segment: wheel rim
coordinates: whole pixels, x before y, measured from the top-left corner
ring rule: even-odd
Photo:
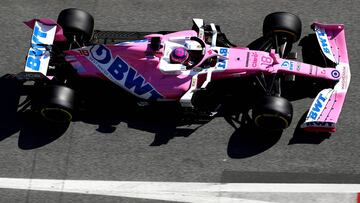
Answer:
[[[292,32],[285,30],[273,30],[274,33],[285,33],[290,35],[293,39],[295,41],[297,38],[296,34],[295,34]]]
[[[68,111],[64,109],[58,108],[43,108],[41,111],[41,115],[46,119],[52,122],[59,123],[67,123],[71,121],[72,119],[72,114]]]
[[[289,122],[283,117],[279,115],[273,114],[261,114],[263,115],[258,115],[254,120],[255,124],[260,127],[270,130],[281,130],[286,128],[289,126]]]

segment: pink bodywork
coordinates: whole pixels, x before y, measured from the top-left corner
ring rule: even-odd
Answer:
[[[163,72],[160,67],[160,61],[164,54],[164,47],[157,51],[153,51],[148,45],[152,37],[160,37],[162,45],[171,38],[182,38],[197,37],[197,33],[192,30],[181,31],[165,35],[156,34],[145,36],[146,40],[129,42],[112,45],[96,45],[73,50],[65,51],[66,56],[65,59],[77,70],[78,74],[84,77],[95,77],[112,81],[126,90],[143,99],[172,100],[179,100],[190,88],[193,76],[197,75],[199,79],[197,86],[200,87],[205,80],[207,71],[201,69],[202,62],[211,57],[220,55],[214,51],[214,48],[226,49],[226,55],[221,57],[224,67],[215,69],[212,73],[212,80],[237,77],[245,77],[253,74],[262,72],[266,74],[279,73],[285,73],[295,75],[338,81],[335,87],[327,92],[327,102],[321,110],[318,117],[311,118],[311,112],[319,96],[315,98],[314,102],[302,127],[311,131],[323,131],[332,132],[336,130],[335,126],[341,111],[350,80],[350,72],[343,25],[326,25],[318,23],[314,23],[315,27],[324,29],[326,33],[337,65],[336,68],[328,67],[324,68],[313,65],[291,60],[281,58],[274,51],[268,52],[250,50],[247,48],[230,48],[212,47],[206,43],[205,54],[202,61],[197,64],[193,70],[186,70],[171,74]],[[140,94],[134,90],[134,85],[125,88],[126,82],[129,72],[123,72],[123,81],[117,81],[109,72],[110,67],[117,60],[122,62],[117,64],[121,68],[128,67],[128,69],[132,69],[136,74],[132,76],[132,81],[141,81],[139,88],[149,84],[153,89],[150,91],[146,91]],[[59,24],[56,33],[55,41],[62,41],[66,40]],[[97,58],[106,57],[106,53],[110,53],[111,58],[105,63],[99,63],[94,57],[94,53]],[[52,19],[39,19],[41,23],[56,24]],[[33,27],[35,20],[25,22],[29,27]],[[100,53],[96,53],[97,49]]]
[[[63,30],[60,25],[58,25],[56,21],[52,19],[46,18],[43,18],[39,19],[34,19],[24,22],[24,24],[25,24],[32,29],[33,29],[34,26],[36,21],[38,21],[46,25],[57,25],[55,36],[55,38],[54,40],[58,42],[63,42],[67,40],[65,36],[63,34]]]
[[[350,82],[351,76],[348,56],[345,38],[345,34],[344,25],[340,24],[328,24],[314,23],[315,31],[318,29],[322,29],[325,31],[333,57],[334,62],[337,64],[336,69],[339,73],[338,77],[339,82],[335,86],[334,88],[330,90],[329,96],[327,102],[317,118],[312,120],[311,115],[311,107],[307,117],[303,126],[307,130],[311,131],[334,132],[336,131],[336,124],[340,115],[345,99],[346,95]],[[316,97],[312,106],[313,107],[316,102]]]
[[[191,71],[183,71],[178,74],[167,74],[162,72],[159,67],[159,62],[162,56],[163,48],[158,51],[151,57],[147,56],[149,41],[143,42],[135,42],[121,43],[118,45],[106,45],[106,48],[110,50],[113,58],[118,57],[124,60],[127,64],[133,68],[164,97],[165,100],[177,100],[189,89],[192,76]],[[335,68],[323,68],[316,66],[290,60],[281,59],[277,54],[259,51],[255,51],[244,48],[228,48],[227,67],[224,69],[215,70],[212,76],[212,80],[234,77],[242,77],[259,72],[271,73],[282,72],[310,77],[323,78],[331,80],[338,80],[331,76],[331,72]],[[91,55],[84,56],[84,49],[87,53],[91,53],[91,47],[85,47],[77,50],[66,51],[66,55],[71,57],[66,58],[78,71],[80,75],[92,77],[104,77],[104,75],[89,58]],[[192,30],[182,31],[162,36],[162,41],[165,41],[169,38],[175,37],[196,36],[196,32]],[[205,53],[204,60],[210,57],[218,55],[216,52],[212,51],[210,46],[207,45]],[[198,76],[206,77],[206,72],[200,72]],[[201,86],[201,81],[197,86]]]

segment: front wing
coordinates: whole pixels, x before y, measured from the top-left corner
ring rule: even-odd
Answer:
[[[334,87],[321,90],[315,98],[310,108],[305,121],[301,126],[303,128],[308,131],[319,132],[336,132],[336,125],[345,100],[351,77],[351,76],[345,38],[344,24],[336,24],[330,25],[326,24],[314,23],[313,26],[315,32],[323,54],[330,60],[336,64],[336,70],[333,70],[331,74],[335,78],[339,78],[339,80]]]

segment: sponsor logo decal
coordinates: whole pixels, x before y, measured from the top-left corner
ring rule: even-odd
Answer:
[[[346,68],[347,67],[343,66],[343,69],[341,77],[341,82],[342,80],[341,85],[342,89],[346,89],[347,81],[346,72],[347,74],[346,69]]]
[[[227,60],[225,59],[219,59],[216,67],[219,68],[225,69],[227,66]],[[228,48],[220,48],[219,51],[219,55],[226,57],[227,57],[229,53]]]
[[[294,70],[294,63],[292,61],[288,61],[287,60],[283,61],[284,62],[280,65],[282,66],[280,67],[287,68],[292,71]]]
[[[335,123],[331,122],[323,122],[315,121],[313,122],[307,122],[303,124],[307,127],[335,127]]]
[[[325,97],[321,94],[320,94],[317,99],[313,107],[310,112],[309,117],[314,120],[316,120],[324,105],[324,101],[325,102],[327,98]]]
[[[315,26],[315,30],[318,41],[321,49],[325,56],[332,61],[336,63],[337,62],[332,52],[330,42],[328,39],[328,37],[325,29],[324,28],[316,27]]]
[[[331,72],[331,76],[335,78],[339,78],[340,76],[340,72],[338,70],[334,70]]]
[[[163,98],[163,96],[154,89],[151,84],[145,81],[144,77],[141,75],[121,58],[117,56],[115,59],[112,56],[110,50],[103,45],[94,45],[90,50],[90,57],[86,57],[107,77],[115,83],[132,93],[142,98],[154,100]]]
[[[263,56],[260,55],[262,57],[259,59],[259,54],[256,52],[249,52],[247,53],[246,62],[246,67],[250,66],[249,65],[249,61],[250,57],[252,61],[251,63],[251,67],[254,68],[258,67],[259,66],[259,62],[260,60],[260,65],[268,65],[266,66],[272,65],[273,61],[273,59],[271,57]]]
[[[31,47],[28,53],[28,57],[26,63],[26,68],[29,68],[34,71],[39,71],[41,62],[41,60],[39,56],[44,56],[43,59],[45,59],[49,57],[50,56],[45,55],[46,51],[45,47],[41,44],[43,44],[41,39],[46,39],[47,35],[47,33],[40,30],[40,26],[36,23],[35,24],[31,42]]]
[[[252,52],[254,53],[251,53],[252,58],[253,56],[252,67],[257,67],[258,59],[258,54],[256,52]]]
[[[324,53],[330,54],[331,53],[329,48],[330,46],[328,45],[328,41],[326,37],[327,36],[324,29],[319,29],[319,28],[315,30],[318,36],[320,43],[320,45]]]

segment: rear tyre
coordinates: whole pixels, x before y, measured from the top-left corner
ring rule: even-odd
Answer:
[[[38,111],[39,111],[42,116],[47,120],[54,123],[69,123],[73,117],[73,113],[75,109],[75,103],[76,95],[74,90],[68,87],[55,85],[50,86],[46,86],[42,87],[38,94],[33,101],[33,108]]]
[[[91,14],[88,13],[82,10],[74,8],[70,8],[68,9],[62,10],[59,14],[57,21],[58,23],[63,29],[65,37],[70,41],[74,41],[74,37],[78,43],[83,44],[89,42],[92,37],[94,28],[94,19]]]
[[[268,130],[281,130],[286,129],[290,125],[292,118],[293,114],[293,110],[292,105],[287,99],[281,97],[271,96],[264,96],[257,101],[252,111],[252,116],[255,124],[259,127]]]
[[[0,93],[2,97],[0,101],[0,129],[5,129],[10,128],[16,124],[17,122],[17,114],[18,106],[20,99],[21,83],[19,82],[14,78],[10,75],[5,75],[0,78]]]

